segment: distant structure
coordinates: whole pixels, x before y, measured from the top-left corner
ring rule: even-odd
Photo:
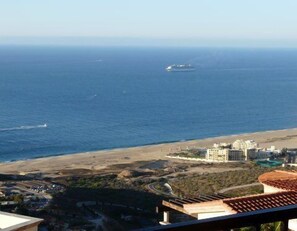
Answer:
[[[231,149],[232,148],[232,144],[228,143],[214,143],[213,146],[214,148],[227,149]]]
[[[223,148],[217,147],[219,148],[215,148],[207,149],[206,159],[209,161],[219,162],[238,161],[244,161],[245,159],[244,154],[242,150],[239,150],[227,148]]]
[[[286,164],[295,165],[293,166],[297,165],[297,149],[287,149],[284,154],[285,156]]]
[[[166,157],[187,160],[191,160],[211,162],[221,162],[248,161],[257,159],[258,160],[266,160],[271,157],[274,158],[281,157],[279,156],[283,155],[282,150],[276,149],[276,147],[272,146],[269,148],[259,148],[259,145],[253,140],[244,140],[240,139],[235,141],[231,144],[232,143],[214,143],[212,148],[204,149],[200,149],[205,153],[203,157],[199,156],[200,157],[181,155],[170,155],[170,154]],[[297,163],[297,149],[293,151],[287,151],[288,157],[288,163]],[[194,149],[192,148],[191,150],[200,150],[195,147]],[[191,149],[187,147],[186,152]]]
[[[239,161],[245,161],[258,158],[257,157],[258,145],[255,141],[251,140],[244,141],[242,140],[237,140],[232,144],[226,143],[214,144],[213,148],[208,149],[207,152],[206,159],[210,161],[218,162]]]
[[[247,141],[240,140],[236,140],[232,145],[233,148],[236,149],[244,150],[245,149],[256,149],[258,148],[258,144],[253,140],[245,140]]]
[[[38,230],[38,226],[43,220],[41,219],[25,216],[11,213],[1,212],[0,213],[0,230],[11,231],[36,231]]]
[[[281,151],[275,148],[275,146],[271,146],[271,148],[261,149],[258,145],[254,140],[236,140],[233,144],[225,143],[215,143],[212,148],[208,149],[205,160],[208,161],[218,162],[241,161],[245,161],[257,159],[266,159],[272,156],[276,156],[280,155]],[[293,160],[293,153],[289,160]]]
[[[290,163],[294,163],[295,165],[296,161],[296,153],[289,153],[287,158],[287,162]]]
[[[258,152],[258,144],[253,140],[245,140],[247,141],[240,140],[236,140],[232,145],[233,148],[235,149],[242,150],[244,152],[245,160],[250,160],[255,159],[259,156],[257,156]]]

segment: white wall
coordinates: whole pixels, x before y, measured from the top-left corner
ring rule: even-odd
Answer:
[[[284,190],[270,186],[262,183],[262,184],[264,187],[264,193],[272,193],[285,191],[287,190]]]
[[[290,230],[297,231],[297,219],[291,219],[293,220],[289,220],[288,227]]]
[[[198,214],[197,218],[198,220],[210,218],[217,217],[221,216],[230,215],[231,213],[224,211],[220,212],[206,213],[202,213]]]

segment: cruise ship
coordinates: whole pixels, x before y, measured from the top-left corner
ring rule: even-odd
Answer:
[[[184,72],[195,71],[195,69],[192,65],[188,64],[182,64],[178,65],[174,64],[169,66],[166,68],[167,71],[172,72]]]

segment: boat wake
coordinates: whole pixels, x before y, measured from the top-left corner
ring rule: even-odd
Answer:
[[[88,101],[94,100],[97,96],[97,94],[95,94],[87,98]]]
[[[41,125],[25,126],[14,127],[8,128],[0,128],[0,132],[8,131],[23,130],[35,129],[42,128],[47,128],[47,124],[43,124]]]

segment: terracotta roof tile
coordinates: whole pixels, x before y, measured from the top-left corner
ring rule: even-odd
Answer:
[[[277,180],[296,179],[297,181],[297,172],[293,171],[284,171],[276,170],[274,171],[265,173],[259,176],[258,180],[262,183],[265,181],[270,180]]]
[[[285,190],[293,191],[297,191],[297,172],[293,170],[294,171],[285,171],[275,170],[275,171],[262,174],[258,179],[259,179],[259,182],[273,187]]]
[[[242,212],[248,212],[252,211],[272,208],[294,204],[297,204],[297,192],[291,191],[284,191],[286,192],[281,192],[270,194],[262,194],[255,196],[241,197],[237,198],[225,199],[224,198],[223,203],[227,204],[233,210],[239,213]]]
[[[248,212],[258,210],[267,209],[284,206],[295,204],[297,204],[297,171],[285,171],[275,170],[275,171],[262,174],[259,178],[260,182],[286,191],[268,194],[261,194],[241,197],[233,198],[226,198],[222,195],[208,196],[201,196],[193,198],[181,199],[169,200],[168,204],[172,204],[173,208],[179,207],[181,208],[189,205],[194,206],[205,206],[207,203],[210,207],[212,203],[219,203],[227,209],[230,210],[234,213]]]
[[[297,191],[297,179],[289,179],[285,180],[286,179],[282,180],[268,180],[261,183],[263,183],[270,186],[281,189],[286,190],[293,191]]]

